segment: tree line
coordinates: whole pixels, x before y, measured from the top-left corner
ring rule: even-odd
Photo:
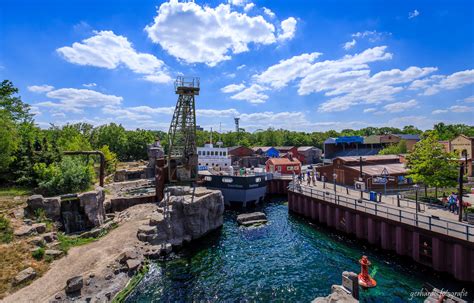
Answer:
[[[159,138],[166,151],[168,143],[167,133],[159,130],[146,130],[142,129],[128,130],[119,124],[113,123],[97,126],[86,123],[67,124],[63,126],[50,125],[48,129],[42,129],[35,125],[34,118],[27,103],[23,102],[16,87],[7,79],[0,84],[0,183],[22,185],[36,188],[46,194],[54,194],[85,190],[95,181],[94,163],[98,163],[96,158],[84,156],[64,156],[62,151],[93,150],[102,150],[106,156],[108,174],[113,172],[117,161],[147,160],[147,146]],[[310,146],[323,147],[323,143],[328,137],[347,136],[363,136],[387,134],[418,134],[425,136],[430,133],[442,140],[449,140],[462,133],[474,137],[474,126],[459,124],[447,125],[443,123],[437,123],[432,130],[424,131],[410,125],[402,128],[384,127],[368,127],[357,130],[345,129],[339,132],[332,130],[321,132],[301,132],[270,128],[253,132],[242,130],[238,132],[212,133],[214,141],[221,140],[225,146]],[[199,147],[209,141],[211,133],[207,131],[197,131],[196,143]]]

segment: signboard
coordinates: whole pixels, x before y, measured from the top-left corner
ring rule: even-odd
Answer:
[[[372,184],[378,184],[383,185],[387,183],[388,182],[387,178],[383,177],[374,177],[372,181]]]
[[[365,191],[365,187],[366,187],[364,182],[359,181],[355,181],[355,189],[359,191]]]
[[[384,168],[381,174],[381,176],[385,177],[389,175],[389,173],[387,169],[385,168]]]

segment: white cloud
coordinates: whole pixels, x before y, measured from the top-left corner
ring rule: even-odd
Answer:
[[[371,113],[376,111],[378,109],[374,108],[367,108],[362,111],[365,113]]]
[[[465,106],[461,105],[454,105],[450,107],[449,108],[450,112],[459,113],[474,112],[474,107]]]
[[[352,48],[356,45],[356,40],[354,39],[351,40],[353,41],[349,41],[344,44],[343,47],[346,50],[348,50]]]
[[[42,113],[39,108],[38,106],[30,106],[30,113],[37,116],[41,115]]]
[[[275,17],[275,13],[270,9],[265,7],[263,7],[263,10],[265,14],[271,18],[274,18]]]
[[[218,110],[214,109],[197,109],[196,112],[197,117],[234,117],[239,116],[239,112],[236,109],[233,108],[229,109]]]
[[[27,89],[32,92],[37,93],[45,93],[50,91],[54,89],[54,87],[49,85],[31,85],[33,86],[28,86]]]
[[[266,20],[260,15],[252,17],[244,13],[233,11],[229,4],[221,4],[214,8],[207,6],[201,6],[191,1],[187,2],[179,2],[175,0],[170,0],[159,7],[153,23],[144,28],[152,42],[160,44],[163,49],[173,56],[188,63],[204,63],[210,66],[214,66],[220,62],[231,59],[231,55],[249,51],[249,44],[266,45],[276,43],[277,39],[275,25]]]
[[[91,108],[115,105],[119,105],[123,100],[123,98],[119,96],[103,94],[92,90],[86,89],[64,88],[48,92],[46,95],[48,98],[53,99],[58,102],[46,101],[35,104],[36,106],[47,107],[56,112],[66,112],[81,113],[84,108]]]
[[[367,30],[362,32],[357,32],[351,35],[353,38],[360,39],[364,38],[366,39],[370,42],[376,42],[382,40],[384,37],[389,36],[392,34],[388,32],[377,32],[376,30],[372,30],[372,31]]]
[[[433,95],[439,93],[440,91],[457,89],[474,83],[474,69],[470,70],[467,70],[456,72],[448,76],[440,76],[433,79],[429,79],[431,82],[424,83],[425,87],[420,86],[418,87],[426,88],[423,95]]]
[[[289,18],[282,21],[280,26],[281,26],[282,31],[278,38],[279,41],[289,40],[293,38],[296,30],[297,21],[294,17],[289,17]]]
[[[245,4],[249,1],[245,0],[228,0],[228,3],[236,6],[242,6],[247,5]]]
[[[448,113],[449,111],[450,110],[445,110],[440,109],[432,111],[432,114],[439,114]]]
[[[291,59],[282,60],[278,63],[268,68],[263,72],[257,75],[252,76],[258,83],[268,85],[272,87],[277,89],[285,87],[290,82],[300,77],[305,74],[307,70],[311,68],[312,64],[318,57],[322,55],[321,53],[316,52],[312,53],[306,53],[296,56],[289,58]]]
[[[268,95],[261,93],[266,90],[268,89],[257,84],[254,84],[249,87],[230,97],[233,99],[246,101],[253,104],[257,104],[264,103],[268,99]]]
[[[226,86],[220,89],[224,93],[232,93],[240,91],[244,89],[245,87],[245,85],[243,84],[231,84]]]
[[[402,112],[406,110],[413,109],[416,105],[417,107],[418,103],[416,100],[413,99],[406,102],[397,102],[385,105],[384,108],[387,112],[393,113],[397,113]]]
[[[246,66],[247,65],[243,64],[239,66],[238,65],[237,70],[240,70],[246,67]]]
[[[411,19],[416,17],[420,14],[418,10],[415,9],[414,11],[408,13],[408,18]]]
[[[71,63],[98,67],[110,69],[114,69],[121,65],[125,66],[135,73],[145,75],[145,79],[150,81],[162,83],[168,83],[173,79],[168,75],[164,62],[153,55],[145,53],[138,53],[133,47],[126,37],[114,34],[111,30],[95,32],[95,36],[89,38],[82,41],[82,43],[76,42],[70,47],[61,47],[56,50],[64,59]]]
[[[255,4],[253,3],[249,3],[245,5],[244,10],[246,12],[250,11],[251,10],[255,7]]]
[[[83,84],[83,86],[89,88],[95,87],[98,85],[95,83],[85,83],[87,84]]]
[[[464,99],[465,102],[470,103],[474,103],[474,95],[469,97],[468,97]]]

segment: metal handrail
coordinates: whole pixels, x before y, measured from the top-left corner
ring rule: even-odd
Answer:
[[[327,202],[363,211],[367,213],[397,221],[401,223],[408,224],[434,232],[466,240],[474,243],[474,227],[468,224],[450,221],[437,217],[420,214],[385,205],[382,205],[372,201],[355,199],[350,197],[335,194],[331,190],[323,191],[311,188],[304,185],[297,185],[290,181],[288,188],[289,191],[300,192]]]

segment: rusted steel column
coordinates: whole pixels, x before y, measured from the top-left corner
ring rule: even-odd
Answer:
[[[319,221],[321,223],[326,223],[326,218],[325,205],[323,203],[319,203],[318,205]]]
[[[444,242],[439,239],[433,236],[432,241],[432,263],[433,269],[440,271],[444,271],[445,269],[445,265],[447,256],[445,251]]]
[[[368,237],[368,242],[372,244],[376,244],[377,240],[377,223],[374,219],[369,217],[368,219],[367,217],[367,226],[368,234],[367,239]]]
[[[400,227],[401,226],[396,226],[395,229],[396,250],[397,254],[402,255],[406,255],[406,237],[404,228]]]
[[[333,209],[332,205],[326,205],[326,222],[329,227],[333,227],[335,225],[334,222],[334,207]]]
[[[365,239],[365,224],[364,219],[360,214],[356,214],[356,227],[355,225],[356,231],[356,236],[360,239]]]
[[[415,261],[419,262],[420,258],[420,254],[419,239],[419,233],[415,231],[414,230],[411,234],[411,238],[407,239],[412,241],[412,249],[411,254],[412,252],[412,257]]]
[[[392,229],[391,225],[386,222],[382,221],[380,230],[381,232],[381,247],[384,249],[389,250],[393,249],[392,244]]]
[[[453,255],[452,262],[453,260],[453,265],[451,268],[451,272],[454,276],[456,279],[463,280],[465,275],[465,271],[467,267],[466,260],[466,256],[464,247],[457,243],[453,245]]]

